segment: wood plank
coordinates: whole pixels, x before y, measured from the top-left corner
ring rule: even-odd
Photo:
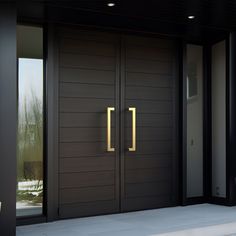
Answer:
[[[60,97],[68,97],[87,98],[103,98],[107,99],[114,98],[115,94],[115,90],[114,86],[106,85],[97,85],[87,84],[67,83],[60,83]]]
[[[125,162],[126,170],[140,169],[147,168],[155,168],[160,167],[158,168],[165,167],[170,167],[172,164],[172,156],[169,154],[161,154],[163,155],[158,154],[154,155],[140,155],[142,156],[135,155],[131,157],[125,157]]]
[[[110,43],[119,42],[119,35],[118,35],[114,33],[98,30],[94,30],[82,29],[81,27],[79,30],[77,26],[73,27],[74,26],[66,27],[61,27],[61,26],[57,28],[57,34],[59,38],[66,38],[77,39],[85,41],[102,42],[106,42]]]
[[[136,121],[137,127],[167,127],[171,128],[173,125],[173,118],[172,114],[150,114],[140,113],[138,109],[137,118],[138,118]],[[127,127],[131,127],[132,125],[132,118],[131,114],[125,116],[125,126]]]
[[[169,40],[165,38],[165,39],[154,37],[147,37],[133,36],[135,35],[129,36],[129,35],[125,37],[125,40],[126,44],[128,47],[136,45],[136,46],[141,47],[143,47],[142,46],[146,48],[148,46],[153,48],[153,50],[158,49],[173,49],[174,47],[174,42],[173,40]]]
[[[60,157],[77,157],[96,156],[106,156],[111,154],[107,151],[107,149],[106,142],[89,142],[87,143],[84,142],[80,143],[62,143],[60,144],[59,153]],[[114,148],[114,144],[112,142],[112,144]],[[163,150],[166,151],[168,150]]]
[[[101,201],[110,200],[114,200],[115,198],[115,187],[113,186],[101,186],[97,187],[88,187],[73,189],[60,189],[59,194],[60,204],[67,204],[84,202]]]
[[[111,201],[100,201],[71,204],[66,204],[60,205],[60,207],[59,214],[60,218],[82,217],[86,216],[97,215],[112,213],[118,212],[119,207],[117,201],[113,200],[109,200]]]
[[[106,121],[107,117],[107,113],[98,113],[100,114],[93,112],[95,113],[61,113],[60,116],[60,127],[87,127],[96,128],[101,127],[106,128],[107,126]],[[138,118],[136,121],[137,123],[137,127],[156,127],[171,128],[173,124],[173,118],[171,114],[147,114],[139,113],[137,114]],[[131,127],[132,123],[132,118],[131,114],[125,116],[125,127]],[[112,116],[112,126],[114,126],[115,122],[115,117]]]
[[[167,101],[171,101],[173,98],[173,92],[171,88],[161,88],[143,87],[131,87],[127,86],[126,85],[125,94],[126,99],[139,99],[148,100],[148,99],[152,100]]]
[[[141,86],[146,87],[144,86],[157,87],[169,87],[167,88],[173,87],[173,76],[169,75],[161,74],[143,73],[127,72],[126,73],[126,78],[125,80],[126,86]]]
[[[173,73],[173,64],[170,62],[149,61],[146,60],[136,59],[127,59],[126,62],[126,70],[127,72],[131,72],[150,73],[155,73],[159,74],[172,75]]]
[[[102,116],[107,113],[107,107],[114,107],[115,102],[114,99],[100,99],[90,98],[92,99],[84,98],[60,98],[59,105],[59,111],[62,112],[90,112],[97,113],[98,117],[98,121]]]
[[[152,209],[165,207],[174,206],[174,205],[171,200],[171,196],[169,195],[160,195],[162,196],[157,196],[151,197],[153,196],[147,197],[132,198],[124,199],[123,204],[124,211],[144,210],[148,209]]]
[[[88,40],[84,40],[68,38],[61,38],[59,48],[60,48],[60,52],[73,53],[91,55],[96,55],[111,56],[115,56],[116,54],[116,45],[113,43],[101,42]]]
[[[77,188],[84,187],[99,186],[114,185],[115,183],[115,176],[114,171],[108,171],[104,172],[100,171],[101,172],[92,172],[72,173],[63,173],[59,175],[60,187],[61,189],[68,188]]]
[[[171,194],[171,182],[165,181],[161,182],[149,183],[145,183],[127,184],[126,183],[125,188],[126,198],[135,197],[141,197],[154,196],[167,195]]]
[[[60,116],[60,127],[79,127],[83,128],[87,127],[94,128],[106,128],[107,126],[107,114],[105,113],[97,113],[93,112],[95,113],[61,113]],[[112,116],[111,125],[114,126],[115,124],[115,119],[112,114]]]
[[[164,168],[154,168],[148,169],[126,170],[125,173],[126,177],[125,179],[125,183],[128,184],[134,183],[135,184],[139,183],[152,182],[160,182],[164,181],[169,182],[171,181],[172,173],[172,169],[171,167],[168,167]]]
[[[126,48],[126,57],[129,58],[146,60],[150,60],[167,61],[173,61],[173,50],[167,49],[157,48],[151,47],[148,45],[142,47],[135,45],[128,45]]]
[[[78,172],[98,171],[111,171],[115,170],[115,159],[114,154],[107,154],[107,156],[86,157],[74,158],[60,158],[59,163],[59,173],[71,173],[75,172],[80,173]]]
[[[60,128],[60,136],[59,141],[62,142],[106,142],[107,138],[107,136],[106,132],[107,132],[106,128]],[[111,129],[111,134],[112,140],[115,140],[115,129]]]
[[[77,83],[96,84],[107,84],[114,85],[115,81],[115,72],[111,71],[93,70],[88,69],[72,68],[60,68],[59,74],[59,78],[60,82],[70,82]]]
[[[172,114],[173,110],[173,103],[168,101],[153,101],[137,100],[133,100],[129,99],[131,100],[126,100],[125,105],[127,108],[127,112],[129,112],[128,109],[130,107],[136,107],[137,111],[137,113],[153,113],[168,114]]]
[[[137,127],[136,130],[136,140],[139,141],[157,141],[172,140],[173,136],[173,132],[172,128],[163,128],[157,127],[159,128],[153,127]],[[125,141],[128,141],[132,140],[132,129],[133,128],[129,127],[125,129]],[[139,116],[137,116],[137,119],[139,119]]]
[[[70,128],[60,128],[60,136],[59,141],[62,142],[105,142],[107,138],[106,133],[106,128],[77,128],[74,127]],[[164,128],[144,127],[137,127],[136,141],[159,141],[172,140],[173,136],[171,128]],[[125,140],[128,141],[132,140],[132,128],[130,127],[125,129]],[[115,138],[115,129],[111,129],[112,140],[116,139]]]
[[[137,141],[136,147],[136,151],[134,152],[130,152],[128,151],[128,147],[131,147],[131,142],[126,144],[127,145],[125,154],[127,157],[132,156],[138,154],[138,155],[149,154],[171,154],[172,152],[172,141]]]
[[[74,67],[78,68],[89,69],[106,70],[115,71],[116,65],[116,60],[114,57],[96,56],[83,55],[66,53],[61,53],[60,55],[59,62],[61,67]]]

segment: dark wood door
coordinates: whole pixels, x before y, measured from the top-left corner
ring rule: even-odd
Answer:
[[[117,109],[117,98],[116,85],[118,77],[118,37],[115,35],[96,32],[92,32],[69,29],[60,29],[57,36],[59,55],[59,79],[60,83],[59,90],[59,156],[60,160],[59,169],[59,214],[61,218],[84,216],[111,213],[119,211],[119,160],[117,154],[117,150],[114,152],[107,152],[106,140],[107,120],[107,107],[113,107]],[[111,122],[112,122],[111,138],[113,147],[117,147],[116,142],[116,121],[115,112],[112,112]]]
[[[59,193],[59,216],[63,218],[94,215],[126,211],[161,207],[174,205],[177,196],[176,185],[176,155],[174,150],[175,136],[175,108],[174,95],[175,91],[174,82],[176,77],[175,72],[175,47],[173,42],[165,39],[146,38],[130,36],[125,37],[115,34],[80,30],[72,29],[60,29],[57,34],[59,66]],[[115,109],[111,114],[111,145],[116,151],[107,151],[107,107],[111,107]],[[132,151],[127,150],[132,146],[132,113],[128,108],[136,108],[136,150]]]
[[[124,154],[121,168],[123,169],[122,190],[122,210],[125,211],[163,207],[175,205],[177,198],[177,179],[176,172],[177,156],[175,152],[175,141],[176,137],[175,126],[176,119],[175,114],[175,104],[176,58],[176,47],[173,41],[164,39],[160,39],[131,36],[126,36],[123,41],[123,72],[124,96],[123,111],[124,115],[123,150]],[[129,108],[136,108],[136,137],[132,137],[133,127],[133,115]],[[128,150],[132,147],[133,139],[136,139],[136,151]]]

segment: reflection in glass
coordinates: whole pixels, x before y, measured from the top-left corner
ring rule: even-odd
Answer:
[[[19,58],[18,61],[18,132],[18,144],[17,167],[17,216],[42,214],[43,190],[43,60],[39,59]]]
[[[217,43],[212,46],[212,50],[211,81],[211,101],[212,123],[212,172],[212,196],[217,197],[226,198],[226,125],[227,121],[226,112],[226,103],[227,105],[226,96],[226,57],[227,59],[226,50],[226,41],[222,41]]]
[[[189,44],[187,47],[187,76],[186,80],[187,84],[187,96],[186,100],[187,106],[187,198],[195,197],[199,197],[203,196],[203,50],[202,46]]]
[[[18,144],[17,149],[18,153],[17,158],[17,197],[16,208],[17,216],[28,216],[42,214],[43,196],[44,189],[43,180],[44,179],[43,172],[43,107],[43,27],[38,27],[22,25],[17,25],[17,46],[18,68]]]

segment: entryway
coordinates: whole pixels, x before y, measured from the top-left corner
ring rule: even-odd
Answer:
[[[96,31],[91,31],[67,27],[58,29],[56,35],[57,52],[54,60],[59,62],[57,66],[59,81],[59,179],[59,217],[64,218],[102,214],[174,206],[178,204],[178,157],[177,152],[178,104],[177,93],[178,73],[177,46],[175,40],[137,35],[125,35]]]

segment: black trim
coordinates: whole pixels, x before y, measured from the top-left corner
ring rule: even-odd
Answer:
[[[172,179],[173,185],[173,193],[177,193],[172,197],[173,205],[180,205],[182,201],[182,170],[181,172],[182,164],[182,154],[181,156],[182,148],[181,150],[182,143],[182,139],[180,138],[182,134],[182,128],[181,130],[182,122],[181,116],[182,114],[180,109],[181,107],[181,99],[180,97],[182,93],[180,92],[181,88],[183,69],[183,52],[182,47],[183,43],[182,40],[178,39],[175,43],[174,68],[173,91],[174,101],[173,116],[174,122],[173,141],[174,139],[173,148],[173,175]]]
[[[179,113],[178,117],[179,119],[179,143],[178,141],[179,149],[179,203],[183,205],[184,205],[185,199],[184,200],[185,192],[185,185],[186,175],[184,175],[184,169],[183,162],[184,158],[183,151],[184,144],[183,139],[184,141],[184,136],[183,123],[184,125],[183,118],[185,117],[183,111],[183,79],[185,75],[184,72],[184,68],[185,62],[184,57],[185,59],[185,53],[184,48],[185,42],[180,40],[179,45],[179,79],[179,97],[178,101],[179,105]]]
[[[34,216],[33,216],[25,218],[17,218],[16,226],[19,226],[32,224],[45,223],[46,221],[46,217],[41,215],[36,215]]]
[[[17,149],[16,151],[17,143],[17,68],[16,45],[17,45],[16,38],[16,6],[14,1],[10,2],[3,1],[0,5],[0,55],[0,147],[1,151],[0,158],[0,200],[2,203],[0,215],[0,235],[5,236],[11,236],[15,235],[16,215],[16,163]]]
[[[45,27],[44,25],[40,27],[42,27],[43,35],[43,210],[43,215],[46,216],[47,214],[47,171],[48,166],[47,163],[48,158],[47,153],[48,144],[47,127],[47,99],[46,94],[47,88],[46,83],[47,85],[46,65],[47,45],[45,42],[46,42],[47,36],[47,30],[46,32]]]
[[[208,203],[214,204],[227,206],[231,206],[230,205],[226,198],[218,197],[211,197],[210,202]]]
[[[204,111],[203,118],[204,140],[203,146],[204,158],[204,191],[205,201],[208,202],[211,196],[212,190],[212,160],[211,155],[212,157],[211,143],[212,137],[211,116],[211,48],[208,44],[204,46],[204,55],[203,64],[204,72],[203,89]]]
[[[58,153],[58,95],[58,85],[59,81],[58,72],[58,46],[56,38],[56,30],[54,25],[48,23],[47,28],[47,49],[48,47],[46,63],[47,83],[46,95],[47,101],[47,128],[48,143],[47,154],[48,158],[47,162],[48,168],[47,178],[48,176],[47,183],[48,188],[47,191],[47,221],[51,221],[59,219],[58,202],[58,170],[59,166]]]
[[[187,191],[187,148],[186,150],[187,144],[187,112],[186,95],[186,91],[187,87],[186,80],[187,75],[186,72],[187,54],[187,50],[186,45],[187,45],[186,41],[183,41],[182,50],[182,55],[183,61],[182,68],[182,73],[181,94],[182,114],[181,118],[182,122],[182,143],[181,148],[182,164],[181,173],[182,171],[182,205],[187,205],[187,197],[186,199]]]
[[[226,143],[226,200],[227,204],[229,204],[230,194],[230,185],[229,187],[230,179],[230,102],[229,85],[230,83],[229,78],[230,80],[229,73],[229,38],[228,36],[225,40],[225,44],[226,66],[226,141],[225,139]]]
[[[236,100],[236,79],[235,81],[236,73],[236,65],[235,67],[236,61],[236,32],[232,32],[229,36],[229,46],[227,50],[229,61],[228,65],[229,67],[229,97],[228,95],[229,101],[229,120],[228,118],[229,126],[229,148],[227,168],[228,174],[228,188],[229,197],[228,195],[229,204],[232,205],[236,205],[236,150],[236,122],[235,124],[236,116],[235,102]]]
[[[121,110],[121,101],[118,99],[122,96],[120,95],[121,91],[121,81],[120,83],[121,72],[120,67],[121,69],[121,64],[120,60],[121,56],[120,57],[121,53],[120,45],[116,43],[116,65],[115,86],[115,95],[114,99],[115,113],[115,127],[116,131],[115,140],[115,155],[116,171],[115,169],[116,181],[115,186],[116,194],[115,196],[117,201],[115,202],[117,203],[116,210],[117,213],[120,212],[121,206],[121,180],[121,176],[120,171],[122,170],[120,157],[122,156],[121,147],[120,149],[121,143],[118,137],[121,137],[122,130],[120,130],[121,124],[120,114],[122,113]]]
[[[186,203],[186,205],[192,205],[201,204],[205,203],[205,196],[201,196],[203,197],[191,197],[187,198]]]
[[[125,132],[124,130],[125,124],[125,97],[125,59],[126,61],[125,52],[125,40],[123,35],[121,35],[120,38],[120,101],[119,99],[120,105],[120,141],[119,139],[120,145],[120,152],[121,150],[120,157],[120,212],[124,212],[124,208],[125,188],[125,152],[124,154],[125,146],[124,140],[125,136]]]

